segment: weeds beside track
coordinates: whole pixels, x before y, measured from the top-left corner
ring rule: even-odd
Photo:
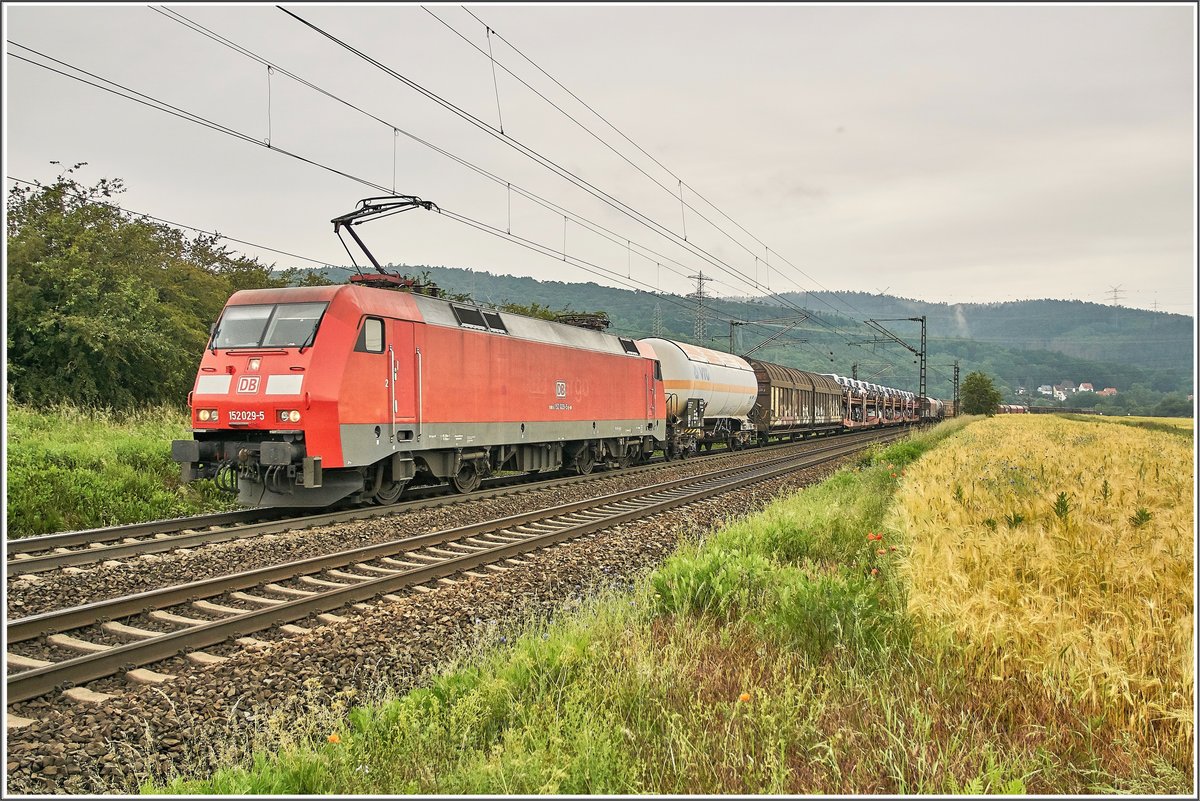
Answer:
[[[121,413],[62,405],[44,410],[36,410],[9,401],[7,405],[7,538],[14,538],[234,509],[233,501],[206,482],[187,485],[181,484],[178,464],[170,459],[170,441],[191,433],[185,412],[168,406]]]

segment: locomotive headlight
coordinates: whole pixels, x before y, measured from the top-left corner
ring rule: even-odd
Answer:
[[[300,421],[300,413],[296,410],[280,410],[278,413],[278,418],[279,422],[290,422],[295,423]]]
[[[198,418],[201,422],[205,422],[209,421],[209,410],[205,409],[198,410]]]
[[[291,410],[288,414],[288,419],[294,423],[299,422],[300,418],[300,414],[298,410]]]

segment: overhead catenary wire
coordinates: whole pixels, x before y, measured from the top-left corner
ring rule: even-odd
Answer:
[[[464,6],[459,6],[468,14],[506,45],[630,144],[673,178],[678,184],[682,204],[682,189],[684,185],[706,204],[762,247],[767,248],[766,244],[707,198],[638,144],[608,119],[566,86],[472,11]],[[666,191],[674,195],[669,188],[648,174],[566,111],[514,74],[520,81],[562,113],[604,144]],[[754,255],[747,247],[710,220],[690,203],[687,207],[731,240]],[[827,288],[810,275],[776,252],[785,264],[827,292]],[[469,43],[473,45],[468,39],[439,17],[426,9],[425,10]],[[866,316],[847,302],[846,307],[861,316]],[[811,292],[796,285],[798,289],[812,296]],[[816,298],[833,309],[832,305],[820,298]],[[500,68],[508,70],[502,63]]]
[[[601,200],[633,219],[681,245],[713,266],[737,275],[749,283],[754,282],[738,269],[718,259],[706,250],[684,240],[673,231],[540,153],[510,136],[503,135],[494,127],[434,92],[428,89],[317,25],[280,6],[275,6],[281,11],[312,30],[451,112]],[[803,310],[778,293],[769,292],[781,303],[797,311]]]
[[[518,76],[501,64],[502,69],[505,69],[509,74],[514,76],[519,81],[540,97],[558,110],[574,122],[585,130],[591,135],[596,138],[608,147],[616,152],[610,145],[580,122],[567,112],[555,104],[543,94],[531,86]],[[723,266],[729,271],[738,275],[746,281],[761,289],[762,285],[757,282],[757,276],[752,280],[743,273],[729,265],[727,265],[723,262],[714,262],[710,254],[702,249],[698,249],[700,253],[705,259],[719,268]],[[835,332],[844,338],[850,336],[849,334],[837,326],[826,321],[818,317],[813,317],[814,321],[825,328]],[[432,16],[448,28],[453,31],[462,39],[470,44],[473,48],[482,53],[482,50],[472,42],[439,17],[426,9],[425,10]],[[781,304],[792,308],[798,311],[802,310],[794,304],[787,298],[775,292],[769,292],[772,296],[779,300]],[[637,165],[632,165],[637,169],[656,183],[666,191],[670,192],[674,198],[675,194],[670,189],[649,175]],[[719,230],[722,229],[689,204],[687,204],[685,208],[692,208],[700,217],[704,219]],[[360,55],[360,57],[364,57],[369,63],[373,63],[387,73],[390,69],[381,65],[364,55]],[[823,298],[813,295],[818,299],[836,313],[839,313],[835,307]],[[680,180],[679,187],[680,194],[679,199],[683,205],[682,190],[682,183]],[[352,52],[356,52],[354,49],[345,43],[338,42],[344,47],[345,47]],[[322,31],[323,35],[336,41],[336,37]],[[624,159],[632,164],[625,155],[617,153]],[[770,248],[764,245],[768,254],[770,253]],[[686,234],[683,240],[685,244],[687,243]],[[730,239],[736,242],[736,238],[730,236]],[[721,230],[725,235],[729,237],[728,233]],[[739,246],[745,248],[745,246],[738,242]],[[769,282],[769,278],[767,288],[770,291]],[[808,292],[801,287],[797,287],[804,291]],[[768,277],[769,275],[769,261],[768,264]],[[313,27],[310,23],[306,23]],[[507,43],[511,47],[510,43],[506,42]],[[756,254],[753,255],[757,258]],[[725,282],[719,282],[723,284]],[[807,293],[811,295],[813,293]]]
[[[309,88],[403,134],[413,140],[497,183],[504,183],[509,197],[507,213],[509,220],[507,230],[511,233],[511,193],[514,189],[520,194],[546,209],[568,217],[585,228],[615,244],[620,244],[619,235],[610,229],[594,221],[570,212],[559,205],[512,183],[471,162],[403,129],[287,70],[240,45],[171,9],[151,9],[257,62],[268,66]],[[638,253],[648,259],[647,253],[660,258],[659,267],[665,261],[670,272],[680,276],[686,275],[687,268],[682,263],[641,243],[633,243],[645,253]],[[725,282],[717,279],[716,283],[731,289],[736,289]],[[819,318],[813,318],[827,329],[832,327]],[[682,268],[684,272],[671,268],[670,263]],[[844,336],[844,332],[834,326],[833,330]],[[626,239],[626,247],[630,248],[630,240]],[[656,276],[656,291],[659,283]]]
[[[276,147],[268,147],[265,142],[242,132],[166,103],[71,65],[15,42],[7,40],[11,46],[19,47],[55,63],[118,87],[114,89],[70,74],[11,52],[8,56],[104,91],[185,120],[304,162],[365,185],[383,192],[387,191],[386,187],[312,160],[287,150]]]
[[[388,189],[363,178],[328,166],[316,161],[277,147],[268,148],[265,142],[244,133],[183,110],[91,73],[84,73],[97,80],[109,82],[119,89],[133,94],[126,94],[15,54],[9,53],[12,57],[63,76],[104,90],[110,93],[217,131],[323,169],[382,192]],[[571,255],[566,260],[588,273],[619,283],[631,290],[662,298],[690,311],[690,305],[678,300],[672,295],[660,295],[649,285],[634,279],[631,283],[624,280],[617,271],[613,271]],[[542,254],[557,258],[561,255],[552,248],[529,239],[508,234],[477,220],[444,207],[439,207],[440,214],[477,229],[502,237]],[[12,45],[26,49],[71,69],[79,69],[11,41]],[[329,262],[297,256],[324,265]],[[250,242],[229,239],[256,247]]]
[[[687,242],[686,223],[686,209],[690,209],[706,222],[753,256],[757,267],[758,256],[744,244],[731,235],[693,206],[684,201],[682,179],[663,165],[589,105],[464,6],[462,8],[489,31],[489,50],[486,54],[473,42],[440,17],[422,6],[424,10],[468,44],[491,60],[493,67],[497,64],[527,88],[577,125],[631,166],[665,191],[675,197],[675,192],[652,176],[571,114],[494,58],[490,48],[490,36],[494,35],[502,41],[611,128],[675,179],[681,208],[683,231],[683,240]],[[766,291],[794,310],[799,308],[781,295],[771,291],[769,254],[772,249],[704,197],[703,201],[744,232],[764,248],[766,255]],[[843,313],[827,300],[791,281],[797,289],[825,305],[836,313]],[[758,281],[757,269],[753,279],[729,267],[750,284],[761,290],[764,285]],[[851,335],[847,332],[818,318],[818,323],[844,337]],[[807,277],[827,292],[829,291],[785,258],[778,254],[792,269]],[[847,301],[846,306],[864,316],[862,312],[855,309]],[[689,185],[695,194],[700,195]]]
[[[97,200],[76,192],[64,190],[64,193],[81,200],[101,205],[130,214],[136,217],[151,220],[177,228],[193,231],[220,239],[276,253],[327,267],[333,266],[329,261],[314,258],[234,237],[136,210],[118,203]],[[482,222],[448,210],[443,210],[446,216],[487,233],[496,234],[498,230]],[[512,236],[511,240],[528,248],[549,255],[553,255],[552,251],[531,240],[525,240]],[[37,188],[47,188],[46,184],[10,176],[6,178],[15,183]],[[610,272],[597,265],[589,263],[571,256],[570,261],[579,262],[604,273]],[[674,300],[672,296],[667,295],[664,299],[686,309],[688,305]],[[632,291],[641,292],[645,291],[635,286],[628,286]]]
[[[385,193],[387,189],[379,184],[289,151],[275,147],[256,138],[203,117],[91,73],[22,45],[10,43],[55,63],[117,87],[120,91],[78,77],[14,54],[14,58],[111,93],[208,128],[262,146]],[[615,274],[608,276],[610,280],[615,280]],[[318,260],[310,260],[316,263],[325,263]],[[824,322],[817,318],[813,318],[819,323]],[[572,259],[584,264],[581,260]]]
[[[166,13],[157,9],[152,9],[157,12],[169,17],[206,36],[225,45],[246,56],[269,66],[274,66],[278,69],[277,65],[274,65],[256,54],[218,34],[185,17],[184,15],[170,9],[166,9]],[[448,152],[430,143],[393,126],[393,130],[401,130],[401,132],[413,139],[456,161],[457,162],[472,169],[496,182],[502,182],[504,180],[462,158]],[[327,91],[306,80],[285,71],[289,76],[316,91],[326,96],[336,100],[368,116],[385,125],[392,125],[370,113]],[[340,44],[379,68],[399,78],[408,84],[413,85],[404,77],[380,64],[364,54],[360,53],[331,35],[322,31],[306,21],[300,20],[315,30],[317,30],[330,39],[336,41]],[[537,203],[553,210],[559,213],[569,213],[560,206],[537,196],[518,187],[517,191]],[[587,227],[597,228],[611,235],[615,233],[593,221],[587,221],[579,219],[576,214],[577,222],[583,224]],[[849,335],[836,326],[830,324],[819,318],[815,318],[817,323],[827,328],[836,332],[841,336],[845,337]],[[639,247],[663,258],[670,262],[683,267],[683,265],[676,260],[666,257],[662,254],[639,243]],[[782,304],[797,310],[801,310],[782,296],[774,293],[772,293]],[[481,125],[490,132],[495,131],[494,127],[490,126],[472,117],[476,122],[477,125]],[[724,263],[714,262],[712,258],[708,257],[707,252],[703,252],[706,259],[717,267]],[[461,116],[467,113],[460,110],[452,104],[449,105]],[[743,278],[748,280],[746,276],[733,268],[729,268]],[[818,298],[833,310],[833,306],[823,299]],[[683,274],[668,267],[669,270],[677,275],[683,275]],[[731,287],[723,281],[718,281],[722,286]],[[431,94],[422,89],[421,91],[429,97]],[[287,13],[297,19],[301,19],[281,8]],[[605,236],[612,241],[617,241],[611,236]],[[504,136],[504,141],[508,142],[510,138]],[[479,50],[478,46],[470,43],[474,47]],[[460,37],[465,39],[461,34],[456,31]],[[669,188],[664,187],[666,191],[670,192]],[[511,188],[511,184],[504,182]],[[595,196],[595,191],[591,193]],[[508,74],[512,74],[510,70]]]
[[[505,187],[510,196],[513,191],[556,215],[567,215],[575,222],[597,233],[601,231],[611,235],[610,240],[617,244],[620,237],[612,230],[594,221],[570,211],[540,195],[511,182],[472,162],[402,128],[289,71],[173,10],[151,9],[261,64],[272,67],[279,73],[330,99],[338,102],[453,161],[477,174]],[[680,267],[683,271],[667,268],[672,272],[682,277],[686,275],[687,268],[676,260],[640,242],[633,242],[637,247],[651,254]],[[508,202],[509,227],[511,230],[511,196]],[[724,282],[717,282],[731,289],[738,289]]]
[[[317,259],[272,247],[222,234],[215,230],[211,231],[206,229],[170,220],[129,208],[120,204],[93,199],[79,193],[66,191],[65,193],[82,200],[106,206],[118,210],[127,212],[137,217],[151,220],[178,228],[193,231],[220,239],[276,253],[327,267],[333,266],[329,261]],[[48,185],[26,180],[9,175],[7,179],[16,183],[34,187],[45,187]]]

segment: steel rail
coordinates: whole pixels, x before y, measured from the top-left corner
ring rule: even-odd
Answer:
[[[129,537],[150,536],[157,534],[198,528],[242,523],[281,512],[270,509],[243,509],[225,512],[136,523],[5,540],[5,547],[9,555],[27,553],[108,541]]]
[[[449,505],[526,491],[532,491],[659,469],[665,461],[615,471],[611,471],[514,484],[510,481],[500,486],[464,495],[444,495],[410,500],[386,506],[369,506],[292,517],[287,511],[257,510],[241,510],[213,515],[152,522],[8,541],[9,553],[15,544],[34,538],[42,544],[38,547],[16,545],[21,553],[72,544],[90,546],[77,550],[24,556],[6,561],[6,575],[10,577],[167,551],[326,525],[331,523],[383,517],[425,508]],[[162,534],[168,531],[185,532],[153,539],[96,546],[83,537],[89,533],[102,536],[100,541],[151,534]],[[822,437],[795,442],[779,443],[761,451],[826,440]],[[231,527],[217,530],[193,531],[189,529],[222,525],[222,520]],[[736,451],[727,450],[703,454],[707,456],[729,455]],[[264,517],[270,518],[266,521],[242,523]],[[175,528],[155,529],[164,524]],[[51,544],[51,538],[62,538]],[[845,436],[862,435],[857,432]]]
[[[658,491],[665,491],[736,470],[752,470],[825,452],[840,446],[861,447],[861,440],[834,442],[804,453],[778,457],[771,461],[688,477],[524,513],[357,548],[211,578],[48,612],[10,621],[6,628],[8,643],[20,642],[154,609],[159,609],[233,591],[394,554],[400,551],[420,548],[503,528],[511,528],[553,516],[569,514],[607,503],[611,503]]]
[[[864,443],[842,441],[814,453],[795,454],[758,465],[738,467],[510,517],[365,548],[141,594],[13,621],[8,627],[8,642],[17,642],[50,633],[90,625],[103,619],[143,613],[152,608],[166,608],[186,601],[369,560],[448,541],[466,539],[487,532],[503,532],[505,537],[519,536],[516,542],[505,540],[495,547],[375,578],[364,576],[356,583],[198,625],[8,676],[7,693],[9,703],[39,696],[59,686],[91,680],[284,623],[507,558],[734,489],[859,451]],[[555,517],[570,524],[549,532],[519,532],[512,530],[534,521],[548,526]],[[897,438],[902,432],[890,428],[869,439],[876,440]]]

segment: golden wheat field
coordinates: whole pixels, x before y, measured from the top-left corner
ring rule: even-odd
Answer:
[[[1098,422],[1074,422],[1046,416],[994,417],[972,425],[909,470],[894,524],[910,536],[905,568],[911,580],[910,611],[965,652],[982,677],[1000,681],[1021,673],[1043,687],[1052,701],[1086,709],[1149,745],[1194,742],[1193,697],[1193,457],[1191,443],[1175,435]]]

